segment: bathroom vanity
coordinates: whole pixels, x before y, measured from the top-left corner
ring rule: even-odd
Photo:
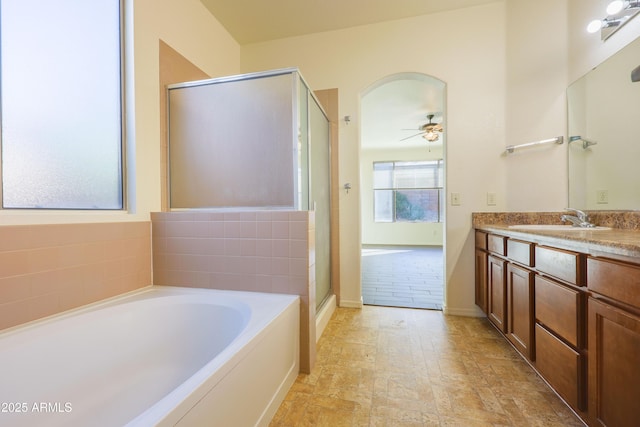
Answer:
[[[500,332],[575,412],[590,426],[633,426],[640,420],[640,265],[640,231],[633,229],[605,228],[595,229],[575,229],[557,225],[553,227],[519,227],[524,223],[536,221],[533,214],[474,214],[476,274],[476,303]],[[559,219],[559,214],[545,214],[547,221]]]

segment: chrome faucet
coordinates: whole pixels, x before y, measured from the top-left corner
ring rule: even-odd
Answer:
[[[561,221],[567,221],[571,222],[573,227],[579,227],[588,228],[595,227],[595,225],[589,222],[589,216],[584,212],[580,210],[571,208],[565,208],[565,210],[570,211],[575,213],[577,215],[567,215],[565,214],[561,216]]]

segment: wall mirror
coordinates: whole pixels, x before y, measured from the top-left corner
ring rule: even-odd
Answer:
[[[632,82],[632,74],[640,65],[640,37],[569,86],[567,93],[568,107],[568,190],[570,207],[591,210],[640,210],[640,81]]]

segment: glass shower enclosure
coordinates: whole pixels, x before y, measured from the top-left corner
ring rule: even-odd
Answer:
[[[330,268],[330,134],[329,121],[321,106],[296,68],[278,70],[168,85],[169,200],[171,209],[251,209],[314,210],[316,225],[316,300],[318,307],[331,293]]]

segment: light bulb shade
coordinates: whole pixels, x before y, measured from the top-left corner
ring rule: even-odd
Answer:
[[[622,11],[624,9],[625,5],[626,2],[621,0],[616,0],[609,3],[609,4],[606,9],[607,14],[610,15],[615,15]]]
[[[634,82],[640,82],[640,66],[637,66],[636,68],[632,70],[631,77],[631,81]]]
[[[595,33],[598,31],[602,28],[602,21],[600,20],[594,20],[590,22],[587,27],[587,31],[590,33]]]
[[[423,138],[430,142],[437,141],[439,138],[438,134],[434,132],[425,132],[427,133],[423,134]]]

